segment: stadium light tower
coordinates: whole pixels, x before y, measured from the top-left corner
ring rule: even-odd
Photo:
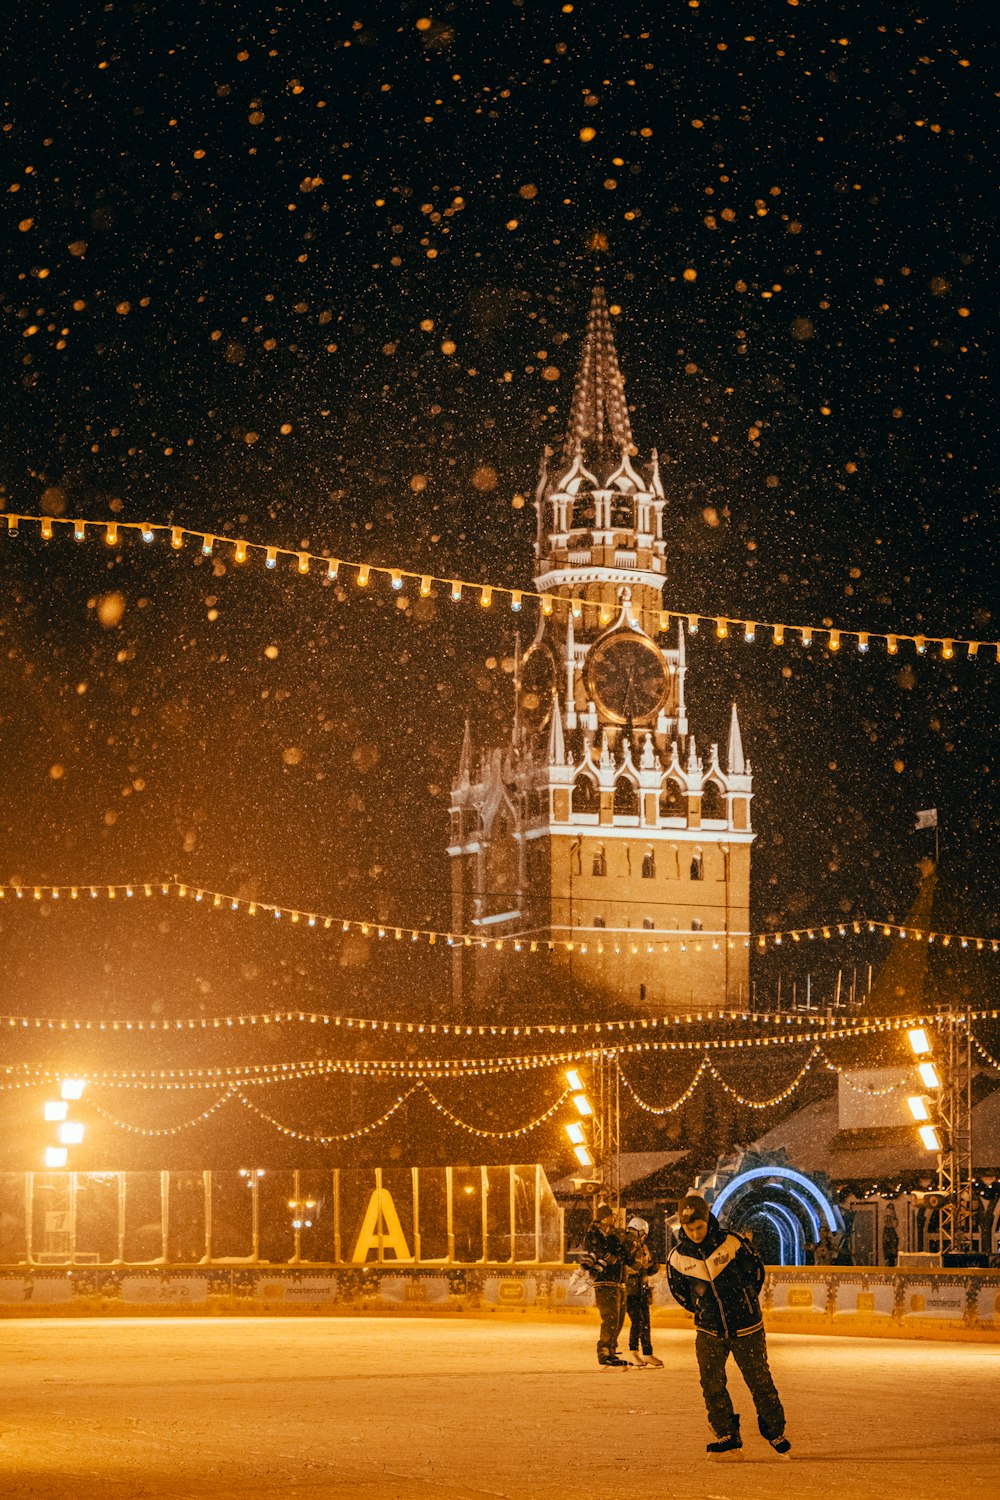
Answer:
[[[938,1026],[941,1055],[935,1056],[934,1041],[925,1026],[909,1028],[907,1035],[924,1092],[907,1098],[923,1147],[937,1154],[937,1188],[942,1198],[940,1213],[940,1244],[942,1253],[967,1254],[974,1250],[974,1218],[972,1204],[971,1086],[972,1076],[971,1043],[966,1018],[951,1009],[940,1016]]]

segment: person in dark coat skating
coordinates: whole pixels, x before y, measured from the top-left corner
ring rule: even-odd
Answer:
[[[629,1350],[632,1363],[638,1367],[662,1368],[663,1362],[652,1353],[650,1313],[651,1291],[649,1280],[660,1268],[654,1263],[647,1241],[649,1226],[647,1221],[636,1214],[629,1219],[627,1228],[633,1242],[625,1283],[625,1303],[630,1323]]]
[[[782,1458],[789,1455],[791,1445],[785,1434],[785,1414],[769,1368],[759,1295],[765,1276],[763,1263],[744,1236],[722,1229],[704,1198],[690,1193],[679,1203],[680,1236],[667,1261],[668,1283],[677,1302],[694,1315],[698,1366],[709,1422],[717,1439],[707,1445],[708,1455],[727,1458],[743,1457],[740,1423],[727,1388],[726,1363],[732,1355],[753,1397],[760,1432]]]
[[[614,1210],[603,1202],[596,1208],[594,1220],[587,1232],[584,1243],[584,1254],[581,1263],[593,1282],[596,1303],[601,1316],[601,1328],[597,1346],[598,1364],[603,1367],[628,1369],[628,1363],[617,1354],[617,1343],[625,1316],[625,1275],[632,1248],[629,1237],[615,1226]]]

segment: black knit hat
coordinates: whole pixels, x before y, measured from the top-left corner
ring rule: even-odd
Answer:
[[[682,1228],[694,1221],[699,1220],[708,1221],[711,1210],[706,1200],[700,1195],[689,1193],[678,1203],[678,1215]]]

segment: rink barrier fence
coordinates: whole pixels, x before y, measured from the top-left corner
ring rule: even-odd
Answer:
[[[6,1268],[0,1271],[0,1317],[47,1316],[183,1315],[326,1314],[515,1316],[596,1320],[593,1290],[576,1290],[570,1266],[500,1266],[415,1268],[387,1265],[287,1267],[238,1264],[178,1270],[160,1266],[126,1267]],[[940,1271],[850,1267],[770,1268],[762,1295],[766,1326],[775,1331],[1000,1342],[1000,1269]],[[651,1318],[654,1326],[683,1328],[692,1326],[662,1277],[652,1284]]]

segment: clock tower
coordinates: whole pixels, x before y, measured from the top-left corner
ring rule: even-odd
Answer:
[[[454,997],[470,1020],[550,993],[554,1012],[573,1015],[582,1001],[607,1013],[685,1013],[740,1006],[748,1001],[751,768],[744,756],[736,707],[732,707],[724,761],[715,742],[700,753],[686,713],[686,639],[682,624],[661,632],[666,563],[663,521],[666,498],[655,448],[648,464],[638,463],[604,290],[594,290],[565,443],[558,456],[546,451],[536,489],[535,588],[548,599],[527,649],[516,653],[512,734],[507,744],[475,751],[468,722],[451,802],[452,927],[462,937],[454,946]]]

